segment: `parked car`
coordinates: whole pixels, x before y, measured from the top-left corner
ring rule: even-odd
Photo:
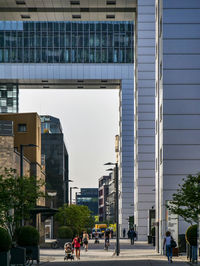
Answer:
[[[93,228],[92,231],[92,238],[94,238],[96,233],[97,233],[99,238],[103,237],[102,236],[102,233],[100,229],[97,229]]]

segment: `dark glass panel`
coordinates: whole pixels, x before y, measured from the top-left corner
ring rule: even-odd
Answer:
[[[83,47],[83,33],[79,32],[78,31],[77,40],[78,47]]]
[[[38,31],[36,34],[36,47],[41,47],[41,35]]]
[[[119,32],[119,25],[120,24],[116,23],[114,25],[114,30],[115,32]]]
[[[95,24],[94,23],[90,23],[90,31],[95,31]]]
[[[12,49],[11,52],[11,62],[14,62],[14,64],[17,60],[17,49]]]
[[[102,47],[107,47],[107,33],[102,33]]]
[[[53,35],[50,35],[49,33],[48,38],[48,47],[53,47]]]
[[[23,61],[23,53],[22,49],[18,49],[17,62],[22,63]]]
[[[83,24],[82,23],[78,23],[78,31],[83,31]]]
[[[96,49],[96,63],[101,63],[101,50],[100,49]]]
[[[65,47],[65,42],[63,41],[65,41],[64,37],[64,33],[60,33],[60,47]]]
[[[72,49],[71,54],[71,61],[72,63],[76,63],[77,61],[77,49]]]
[[[64,63],[65,62],[64,57],[64,52],[65,50],[63,48],[60,52],[60,63]]]
[[[28,63],[29,61],[29,49],[24,49],[24,63]]]
[[[2,32],[0,32],[0,47],[4,47],[4,33]]]
[[[76,33],[72,33],[72,47],[77,47],[77,37]]]
[[[101,45],[101,34],[100,33],[96,33],[96,43],[95,41],[96,47],[100,47]]]
[[[85,47],[89,47],[89,32],[84,32],[84,45]]]
[[[59,46],[59,35],[56,31],[54,34],[54,47],[58,48]]]
[[[23,22],[23,27],[24,31],[28,31],[29,29],[29,23],[27,22]]]
[[[125,28],[124,23],[120,23],[120,31],[123,32],[125,31]]]
[[[95,35],[96,34],[92,33],[90,35],[89,43],[90,47],[94,47],[95,45]]]
[[[11,37],[11,45],[12,47],[16,47],[17,45],[17,41],[16,32],[12,32],[11,35],[10,39]]]
[[[90,63],[95,63],[95,50],[96,49],[90,48],[90,49],[89,57]]]
[[[41,23],[42,27],[42,31],[47,31],[47,22],[43,22]]]
[[[41,23],[40,22],[36,22],[36,31],[40,31],[41,29]]]
[[[43,32],[42,37],[42,46],[43,48],[47,47],[47,34]]]
[[[84,31],[89,31],[89,23],[84,23]]]
[[[61,32],[65,31],[65,24],[66,23],[62,22],[60,24],[60,31],[63,31]]]
[[[40,49],[36,49],[36,63],[40,63],[41,61],[41,50]]]
[[[131,32],[128,32],[127,35],[128,47],[131,47],[131,41],[132,37]]]
[[[108,31],[111,32],[113,31],[113,25],[114,24],[110,23],[108,25]]]
[[[120,46],[123,47],[125,46],[125,42],[126,38],[125,37],[125,33],[120,33]]]
[[[71,24],[73,23],[69,22],[68,22],[64,25],[66,25],[66,31],[71,31]]]
[[[29,46],[29,41],[30,41],[29,37],[24,37],[24,47],[28,48]]]
[[[71,33],[69,33],[67,32],[65,37],[66,47],[71,47]]]
[[[114,49],[113,60],[114,63],[118,63],[119,59],[118,60],[119,56],[119,50],[118,49]]]
[[[4,56],[3,50],[4,49],[0,49],[0,62],[3,62],[4,61],[4,57],[3,54]]]
[[[84,50],[84,61],[85,63],[89,63],[89,49],[87,48],[85,49]]]
[[[58,49],[54,49],[54,53],[53,51],[54,55],[54,63],[59,63],[60,54],[60,50]]]
[[[53,49],[48,49],[48,63],[53,63],[54,52]]]
[[[5,47],[10,47],[10,32],[6,32],[5,35]]]
[[[108,46],[111,47],[113,46],[113,34],[112,33],[108,33]]]
[[[107,31],[107,23],[102,23],[102,31]]]
[[[112,63],[113,61],[113,50],[114,49],[110,48],[108,50],[108,63]]]
[[[34,57],[35,53],[34,54],[34,49],[30,49],[30,63],[34,63],[35,61]]]
[[[22,47],[22,35],[23,33],[22,32],[18,32],[17,35],[18,48]]]
[[[131,60],[132,57],[132,54],[131,49],[126,49],[126,63],[131,63],[132,62],[132,58]]]
[[[48,50],[46,49],[42,49],[42,62],[45,63],[47,62],[47,56]]]
[[[31,32],[30,35],[30,47],[35,47],[35,36],[34,32]]]
[[[81,48],[79,49],[78,50],[78,63],[83,63],[84,62],[83,53],[83,49]],[[85,51],[85,53],[86,53],[86,52]]]
[[[115,33],[114,36],[114,47],[119,47],[119,34]]]
[[[72,31],[77,31],[77,23],[72,23]]]
[[[102,63],[107,63],[107,49],[102,49]]]
[[[71,49],[66,49],[64,53],[64,60],[66,63],[70,63],[71,61]]]
[[[54,31],[59,31],[59,23],[58,22],[54,22]]]
[[[125,49],[120,49],[119,54],[119,62],[121,63],[125,63],[126,59],[125,61]]]
[[[96,24],[96,31],[101,31],[101,24],[102,23],[98,22]]]
[[[48,31],[51,32],[53,31],[53,22],[48,22]]]
[[[29,27],[29,31],[35,31],[35,26],[34,22],[30,22]]]

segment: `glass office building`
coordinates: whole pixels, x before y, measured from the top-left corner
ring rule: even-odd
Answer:
[[[0,63],[133,63],[133,41],[134,37],[133,30],[133,22],[37,22],[7,21],[0,21]]]
[[[14,84],[0,84],[0,113],[17,113],[18,111],[18,86]]]

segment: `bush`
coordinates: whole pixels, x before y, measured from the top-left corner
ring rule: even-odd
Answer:
[[[7,230],[3,228],[0,228],[0,252],[7,252],[11,247],[12,241],[10,236]]]
[[[189,227],[188,228],[185,235],[186,241],[192,246],[197,246],[197,224],[195,225],[193,225]]]
[[[154,236],[155,236],[155,228],[154,226],[151,230],[151,235]]]
[[[36,229],[35,227],[31,226],[25,226],[21,228],[17,236],[17,244],[20,246],[37,246],[39,243],[39,237],[40,239],[39,233]]]
[[[66,226],[62,226],[58,228],[58,238],[63,239],[72,239],[73,235],[72,229],[70,227]]]

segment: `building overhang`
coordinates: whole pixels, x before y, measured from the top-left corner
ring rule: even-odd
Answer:
[[[53,0],[49,1],[45,0],[37,1],[39,0],[22,0],[6,0],[0,3],[0,8],[1,20],[12,21],[127,21],[134,20],[134,14],[136,11],[136,0],[119,0],[115,1],[107,0],[82,0],[78,1],[68,0],[64,1],[60,0]]]

